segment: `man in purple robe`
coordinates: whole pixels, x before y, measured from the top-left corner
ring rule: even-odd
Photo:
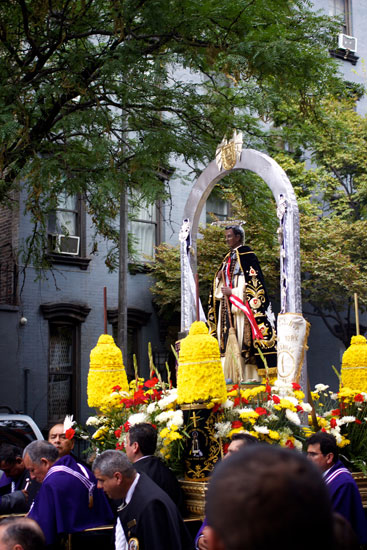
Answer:
[[[358,487],[349,471],[338,458],[339,454],[335,437],[331,434],[323,432],[318,432],[307,439],[306,444],[307,454],[308,458],[318,466],[323,473],[324,480],[329,491],[333,509],[348,520],[358,537],[359,543],[362,545],[367,543],[367,524]]]
[[[97,488],[97,481],[91,472],[82,467],[69,455],[59,458],[58,450],[51,444],[45,441],[34,441],[25,448],[23,455],[24,461],[32,479],[35,479],[42,484],[28,515],[38,523],[44,532],[47,545],[54,545],[59,539],[63,535],[82,531],[86,529],[113,523],[113,515],[103,491]]]

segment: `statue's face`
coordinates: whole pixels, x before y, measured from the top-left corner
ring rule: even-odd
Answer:
[[[236,235],[233,231],[233,229],[229,229],[225,231],[225,237],[227,245],[232,249],[232,250],[240,245],[241,245],[242,241],[241,235]]]

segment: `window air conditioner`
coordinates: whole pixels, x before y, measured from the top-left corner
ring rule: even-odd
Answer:
[[[357,50],[357,38],[340,33],[338,36],[338,45],[339,49],[347,50],[355,53]]]
[[[53,251],[57,253],[69,255],[75,255],[75,256],[79,254],[80,238],[79,236],[68,236],[59,234],[57,235],[52,235],[53,245]]]

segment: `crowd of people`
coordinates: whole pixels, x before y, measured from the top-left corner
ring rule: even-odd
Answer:
[[[61,422],[50,430],[49,441],[33,441],[22,451],[12,445],[0,444],[0,466],[3,472],[0,482],[0,511],[5,518],[0,521],[0,550],[40,550],[46,548],[60,548],[69,534],[87,534],[90,529],[110,527],[111,547],[120,550],[265,550],[278,542],[284,550],[333,547],[339,550],[357,550],[367,543],[367,523],[359,491],[352,476],[339,459],[335,437],[319,431],[307,440],[304,453],[261,443],[248,434],[236,434],[230,443],[226,457],[216,466],[210,480],[206,503],[206,516],[196,536],[191,535],[183,518],[185,511],[181,488],[174,475],[162,461],[154,455],[157,439],[156,429],[148,423],[131,426],[126,443],[126,453],[115,450],[105,451],[95,458],[91,470],[72,456],[73,441],[66,439]],[[99,541],[93,547],[93,539],[89,538],[74,548],[102,548]]]

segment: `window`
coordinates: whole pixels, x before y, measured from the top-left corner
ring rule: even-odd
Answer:
[[[347,35],[352,35],[351,22],[351,8],[350,4],[351,4],[350,0],[329,0],[329,16],[335,16],[342,17],[343,21],[340,32]]]
[[[229,216],[230,212],[230,206],[228,202],[215,195],[211,194],[208,198],[206,204],[206,223],[212,223],[213,219],[212,215],[214,215],[218,220],[223,221],[227,220]]]
[[[90,308],[81,304],[65,302],[41,304],[40,309],[44,317],[49,323],[49,349],[47,391],[48,421],[49,425],[56,422],[67,414],[72,414],[77,418],[80,408],[80,338],[81,326],[90,312]]]
[[[155,247],[159,244],[160,238],[160,225],[159,204],[156,203],[152,204],[139,204],[139,196],[135,193],[131,197],[131,202],[129,207],[130,211],[130,219],[129,230],[132,234],[134,238],[134,247],[137,257],[140,261],[145,262],[150,258],[154,258],[155,252]]]
[[[78,196],[67,196],[65,192],[58,197],[58,205],[57,210],[50,214],[49,219],[49,232],[52,233],[68,235],[74,236],[79,234],[79,221]]]
[[[69,195],[63,193],[59,195],[57,209],[50,213],[48,219],[49,249],[53,263],[60,263],[64,264],[77,265],[82,269],[87,269],[91,258],[86,258],[85,233],[85,210],[83,201],[79,195]]]
[[[50,323],[50,328],[49,351],[48,392],[48,422],[51,424],[56,422],[67,414],[77,414],[76,383],[76,328],[74,325]]]

